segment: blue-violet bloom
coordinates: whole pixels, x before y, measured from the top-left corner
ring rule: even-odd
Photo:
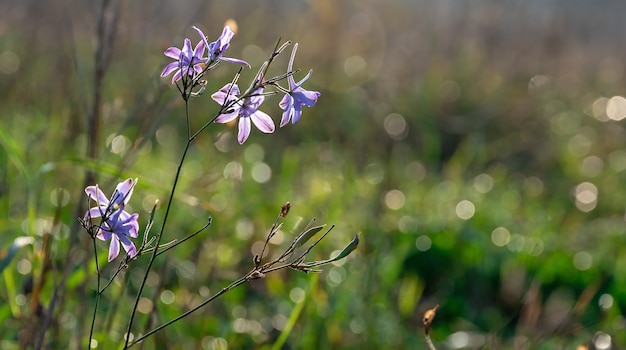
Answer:
[[[222,61],[250,66],[247,62],[239,59],[224,57],[222,55],[227,49],[230,45],[231,40],[236,33],[229,27],[225,26],[222,33],[218,39],[212,43],[208,43],[207,37],[205,35],[202,30],[194,26],[192,27],[198,32],[202,39],[205,45],[208,49],[208,57],[207,62],[213,63],[221,60]]]
[[[313,74],[311,69],[303,79],[296,84],[292,74],[288,75],[289,91],[279,103],[280,108],[284,111],[282,115],[280,126],[282,127],[289,123],[290,119],[294,125],[301,117],[302,111],[302,106],[313,107],[321,93],[314,91],[308,91],[300,86]],[[293,64],[298,46],[297,42],[293,48],[288,67],[288,73],[292,73]]]
[[[258,88],[247,97],[240,99],[236,96],[241,92],[236,84],[229,83],[212,95],[212,99],[224,106],[228,106],[226,113],[220,114],[214,121],[218,123],[227,123],[239,117],[238,132],[238,141],[241,145],[246,141],[250,134],[251,122],[262,132],[267,133],[273,133],[275,129],[274,123],[270,116],[263,112],[258,110],[259,107],[263,102],[265,98],[262,94],[264,88]]]
[[[192,77],[202,72],[207,58],[203,57],[205,50],[205,41],[201,41],[196,45],[194,50],[192,52],[191,41],[187,38],[185,38],[182,50],[176,47],[170,47],[163,53],[167,56],[177,60],[166,65],[161,73],[161,77],[165,77],[175,71],[177,71],[172,78],[172,84],[181,79],[185,73]]]
[[[129,256],[134,257],[138,253],[135,246],[129,237],[138,238],[138,214],[130,214],[123,209],[130,199],[137,180],[129,179],[118,184],[110,200],[104,194],[97,185],[93,186],[88,186],[85,191],[89,198],[96,201],[97,206],[89,209],[85,214],[84,220],[89,223],[92,218],[99,217],[103,217],[96,236],[99,239],[104,241],[111,240],[108,259],[109,262],[115,259],[119,254],[119,248],[120,242]]]

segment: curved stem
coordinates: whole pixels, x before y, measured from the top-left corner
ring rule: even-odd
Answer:
[[[93,244],[95,261],[97,273],[97,291],[92,320],[90,329],[89,338],[89,342],[87,345],[87,349],[91,349],[91,342],[93,338],[93,334],[97,312],[98,307],[101,293],[100,286],[100,278],[101,278],[98,261],[97,249],[96,244],[95,237],[91,237]]]
[[[193,139],[189,138],[187,142],[180,160],[177,170],[166,210],[161,228],[156,238],[155,247],[159,246],[167,221],[172,204],[175,192],[180,176],[183,164]],[[150,271],[158,253],[157,249],[154,249],[151,256],[142,281],[139,288],[126,331],[124,349],[127,349],[129,345],[130,335],[132,326],[139,302]],[[189,111],[188,100],[185,98],[185,112],[187,120],[188,120]]]
[[[166,327],[186,317],[192,313],[203,307],[209,303],[223,294],[235,288],[251,279],[255,270],[253,270],[247,274],[229,285],[221,290],[217,293],[200,304],[184,313],[169,321],[153,329],[139,337],[135,340],[128,346],[132,346],[140,342],[146,338]]]

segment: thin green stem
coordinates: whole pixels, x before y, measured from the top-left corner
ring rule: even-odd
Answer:
[[[225,287],[217,293],[200,304],[184,313],[169,321],[153,329],[139,337],[135,340],[128,346],[133,346],[155,333],[168,326],[186,317],[214,300],[223,294],[254,278],[253,273],[257,270],[253,270],[249,272],[249,273],[235,281],[226,287]]]
[[[193,139],[189,138],[187,142],[179,163],[168,202],[162,225],[155,242],[155,247],[159,246],[167,221],[172,204],[175,192],[180,176],[183,164]],[[129,321],[125,337],[125,342],[124,349],[128,349],[132,326],[139,302],[150,271],[158,253],[157,249],[154,249],[151,256],[142,281],[139,288]],[[189,111],[188,100],[185,98],[185,114],[188,121]]]
[[[202,232],[203,231],[211,224],[212,220],[210,217],[207,223],[207,224],[200,229],[184,238],[161,250],[157,253],[157,256],[160,255],[184,242]],[[157,249],[156,247],[153,249]]]
[[[97,249],[96,244],[95,237],[91,237],[93,244],[95,261],[97,273],[97,289],[96,287],[97,292],[91,324],[89,336],[89,340],[87,346],[88,350],[91,348],[91,345],[97,312],[98,307],[101,293],[100,288],[100,281],[101,277],[99,268],[98,259]]]

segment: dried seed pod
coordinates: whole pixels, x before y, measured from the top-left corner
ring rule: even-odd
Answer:
[[[436,314],[436,312],[439,306],[439,304],[438,304],[433,308],[428,310],[424,313],[423,320],[423,324],[425,329],[425,333],[428,335],[430,328],[432,322]]]
[[[281,210],[280,215],[282,217],[286,217],[289,212],[289,211],[291,207],[291,203],[289,201],[287,202],[281,206]]]

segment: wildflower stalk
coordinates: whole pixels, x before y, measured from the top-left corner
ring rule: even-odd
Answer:
[[[131,312],[126,332],[124,349],[128,349],[132,326],[139,302],[150,271],[155,260],[158,254],[158,250],[156,249],[159,245],[168,219],[174,196],[180,176],[183,165],[190,146],[194,139],[188,137],[183,153],[179,162],[171,191],[161,227],[155,241],[154,245],[155,249],[153,250],[137,294],[134,305]],[[190,127],[189,122],[189,111],[188,98],[184,94],[185,106],[185,112],[187,124],[188,131]]]
[[[95,262],[97,275],[97,291],[91,324],[89,336],[89,342],[88,347],[91,347],[91,342],[93,338],[93,334],[95,323],[98,308],[101,294],[100,285],[100,281],[101,275],[99,267],[97,250],[95,237],[91,237],[93,243],[94,255]]]

